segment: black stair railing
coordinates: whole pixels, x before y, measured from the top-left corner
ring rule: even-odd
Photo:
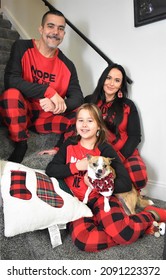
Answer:
[[[108,58],[109,57],[105,55],[94,43],[90,40],[79,30],[65,17],[66,22],[80,37],[89,45],[106,61],[109,65],[113,64],[113,61]],[[58,10],[53,6],[46,0],[42,0],[45,4],[50,10]],[[132,84],[133,81],[127,76],[127,82],[130,84]]]

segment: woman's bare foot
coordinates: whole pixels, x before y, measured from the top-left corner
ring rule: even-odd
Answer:
[[[50,155],[54,155],[58,152],[57,151],[56,149],[50,149],[48,150],[44,150],[39,152],[38,155],[42,155],[46,154]]]

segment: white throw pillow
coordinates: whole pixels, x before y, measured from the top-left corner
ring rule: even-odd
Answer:
[[[56,224],[65,224],[83,217],[92,217],[92,213],[89,207],[76,198],[61,189],[58,182],[55,178],[50,178],[41,170],[37,170],[24,166],[24,165],[11,162],[1,162],[1,189],[3,202],[4,218],[4,236],[9,237],[19,234],[31,231],[48,228]],[[47,186],[51,186],[52,184],[53,190],[50,195],[50,190],[48,191],[46,201],[45,198],[45,189],[47,193]]]

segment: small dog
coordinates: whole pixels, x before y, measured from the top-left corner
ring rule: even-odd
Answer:
[[[102,194],[104,197],[104,211],[106,212],[110,211],[109,198],[113,193],[114,189],[114,179],[116,178],[116,174],[114,169],[112,168],[111,163],[113,159],[114,158],[107,158],[100,156],[95,156],[87,155],[88,163],[88,177],[91,184],[88,188],[85,194],[85,196],[83,202],[87,204],[89,194],[92,190],[92,189],[96,188],[98,192]],[[139,208],[144,208],[149,205],[153,205],[153,201],[147,199],[141,196],[132,183],[132,190],[128,192],[116,194],[115,195],[121,202],[125,211],[128,215],[137,213],[136,212],[136,206],[141,207]]]
[[[114,186],[115,172],[113,168],[111,166],[112,158],[108,158],[100,156],[95,156],[87,155],[88,163],[88,178],[91,184],[88,188],[85,194],[85,195],[83,202],[87,203],[89,195],[94,188],[100,193],[104,196],[104,211],[107,212],[110,210],[109,199],[109,198],[112,194],[114,190]]]

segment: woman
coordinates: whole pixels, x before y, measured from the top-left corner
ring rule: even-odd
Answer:
[[[57,153],[48,165],[46,169],[46,174],[51,177],[54,177],[58,179],[64,179],[67,185],[75,196],[80,200],[83,201],[86,192],[89,184],[86,172],[87,172],[87,154],[115,158],[112,162],[112,166],[115,170],[116,174],[116,178],[114,183],[115,187],[114,193],[126,192],[131,190],[131,181],[127,172],[115,151],[106,141],[106,130],[101,113],[97,106],[93,104],[84,104],[77,110],[76,123],[77,136],[74,138],[70,138],[64,142]],[[166,210],[157,208],[153,206],[149,206],[140,213],[135,215],[128,216],[125,212],[120,202],[115,196],[111,196],[109,200],[111,209],[107,212],[104,211],[104,200],[103,196],[93,189],[88,198],[88,205],[91,209],[93,213],[93,218],[81,218],[69,224],[69,226],[72,238],[76,246],[81,250],[94,252],[102,250],[118,244],[129,244],[135,241],[147,231],[149,233],[153,227],[153,220],[166,221]]]
[[[105,69],[99,79],[97,86],[92,95],[85,97],[85,102],[91,102],[96,104],[101,109],[104,121],[109,131],[109,135],[108,140],[113,147],[116,151],[123,163],[129,174],[131,179],[137,190],[139,190],[145,187],[147,182],[147,173],[145,164],[140,155],[137,147],[141,140],[141,135],[140,122],[138,112],[134,102],[127,98],[128,94],[126,74],[124,68],[120,65],[116,64],[112,64]]]

